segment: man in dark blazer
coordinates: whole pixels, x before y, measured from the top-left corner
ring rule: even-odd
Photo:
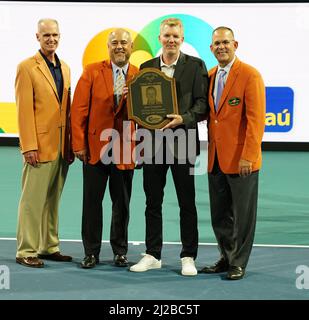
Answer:
[[[198,243],[197,212],[195,202],[195,191],[193,167],[197,153],[196,143],[198,134],[197,127],[197,122],[201,120],[206,113],[207,105],[207,98],[208,76],[205,64],[201,59],[184,54],[180,51],[180,47],[184,40],[183,27],[181,20],[174,18],[169,18],[161,22],[159,40],[162,45],[162,55],[146,62],[141,65],[141,69],[150,67],[159,69],[170,77],[174,77],[176,81],[177,98],[179,114],[166,115],[172,120],[160,130],[151,130],[152,137],[165,135],[163,130],[172,129],[173,137],[161,142],[160,147],[152,157],[151,163],[144,163],[143,170],[144,189],[146,196],[146,255],[136,264],[130,267],[130,271],[141,272],[152,269],[161,268],[162,232],[162,206],[167,172],[170,167],[176,191],[180,210],[180,228],[182,247],[180,255],[182,266],[182,275],[193,276],[197,274],[194,261],[197,255]],[[159,164],[156,157],[162,151],[163,160]],[[168,153],[172,154],[173,164],[168,161]],[[182,154],[185,150],[186,155]],[[190,135],[187,134],[191,130]]]

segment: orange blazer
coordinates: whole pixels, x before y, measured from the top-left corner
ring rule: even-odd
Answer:
[[[103,130],[115,129],[119,134],[119,142],[120,150],[113,150],[120,153],[120,162],[116,165],[120,170],[133,169],[135,165],[132,159],[131,154],[133,147],[129,150],[130,156],[130,163],[123,163],[123,121],[127,119],[127,112],[124,99],[121,100],[116,108],[114,103],[113,80],[112,66],[110,59],[105,61],[91,64],[85,67],[82,75],[79,80],[75,90],[71,111],[71,117],[72,137],[73,151],[87,150],[90,157],[89,163],[94,164],[98,162],[103,152],[109,141],[100,141],[100,136]],[[138,72],[138,68],[131,64],[129,64],[126,81],[130,79]],[[130,121],[130,136],[126,136],[127,142],[131,140],[131,135],[135,127],[134,123]]]
[[[20,147],[22,153],[33,150],[37,150],[40,162],[52,161],[56,159],[59,151],[60,133],[59,127],[61,128],[62,146],[62,156],[64,157],[65,134],[67,121],[66,120],[67,108],[70,108],[70,71],[68,66],[61,59],[61,67],[63,78],[63,93],[62,102],[60,102],[54,80],[44,59],[39,52],[36,55],[23,61],[18,65],[15,86],[15,91],[17,110]]]
[[[266,107],[265,88],[263,80],[259,72],[251,66],[242,62],[236,58],[229,73],[219,104],[217,113],[215,110],[213,92],[217,66],[209,71],[210,80],[209,97],[210,113],[208,119],[208,172],[211,172],[214,164],[215,152],[217,152],[218,161],[222,171],[227,174],[235,174],[239,172],[238,166],[240,159],[244,159],[253,163],[253,171],[260,169],[262,164],[261,146],[265,123],[265,111]]]

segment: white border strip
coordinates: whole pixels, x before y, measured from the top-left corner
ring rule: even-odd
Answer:
[[[262,247],[291,248],[309,248],[309,245],[290,245],[270,244],[254,244],[253,247]],[[80,239],[60,239],[61,242],[82,242],[82,240]],[[137,245],[145,244],[145,241],[129,241],[130,244]],[[204,245],[217,246],[217,243],[199,243],[199,245]],[[181,242],[163,242],[163,244],[172,244],[181,245]],[[10,240],[8,241],[16,240],[16,238],[7,238],[3,237],[2,239],[0,236],[0,240]],[[102,243],[109,243],[109,241],[105,240],[103,240]]]

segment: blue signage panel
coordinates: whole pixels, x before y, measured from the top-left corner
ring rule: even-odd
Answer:
[[[266,107],[265,132],[287,132],[291,130],[293,126],[294,97],[294,93],[292,89],[288,87],[266,87]]]

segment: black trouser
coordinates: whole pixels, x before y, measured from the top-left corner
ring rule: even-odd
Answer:
[[[197,213],[195,203],[195,196],[194,175],[190,175],[189,171],[192,165],[188,164],[144,164],[143,169],[144,190],[146,195],[146,209],[145,213],[146,219],[146,252],[158,259],[161,259],[162,241],[162,206],[167,172],[170,166],[180,209],[180,233],[182,245],[182,249],[180,257],[191,257],[196,258],[198,245]]]
[[[131,194],[132,186],[133,170],[120,170],[114,165],[105,165],[100,162],[94,165],[88,164],[83,164],[83,202],[82,225],[82,236],[85,253],[87,255],[93,254],[99,258],[102,238],[103,222],[103,216],[102,203],[108,179],[109,177],[109,189],[112,202],[112,217],[110,233],[110,241],[112,248],[114,254],[126,255],[128,248],[128,233],[129,211],[129,205]]]
[[[208,175],[211,215],[212,225],[222,257],[228,261],[229,265],[234,266],[246,267],[249,259],[253,244],[256,222],[258,191],[258,180],[259,172],[257,171],[246,177],[241,177],[237,174],[224,174],[221,170],[216,159],[212,173],[211,171]]]

